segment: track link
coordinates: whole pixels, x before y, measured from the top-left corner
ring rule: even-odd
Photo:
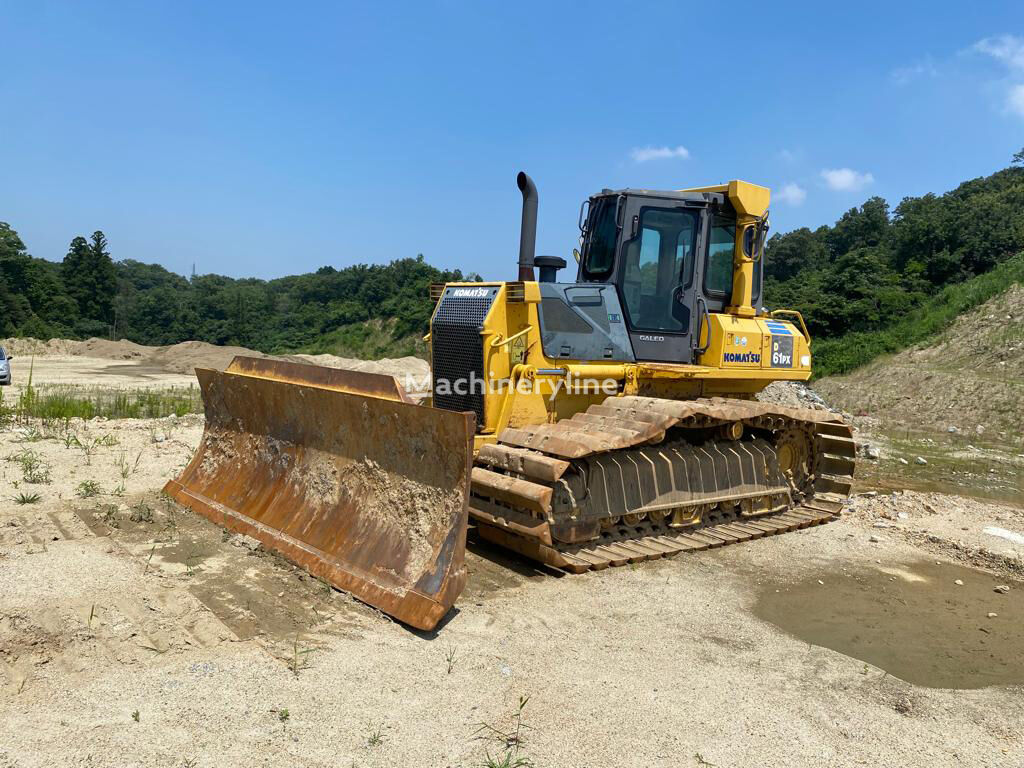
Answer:
[[[486,446],[475,459],[469,511],[482,538],[558,569],[578,573],[728,545],[835,521],[849,495],[854,469],[855,448],[850,427],[829,413],[725,398],[678,401],[641,397],[615,397],[559,423],[503,431],[498,444]],[[806,445],[799,471],[781,471],[772,439],[780,443],[795,435]]]

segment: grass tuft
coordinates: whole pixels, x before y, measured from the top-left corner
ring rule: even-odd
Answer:
[[[72,385],[54,385],[32,386],[30,374],[29,383],[21,393],[15,406],[0,413],[24,421],[34,418],[49,420],[91,419],[101,417],[111,419],[154,419],[202,412],[201,395],[196,387],[179,387],[163,389],[135,389],[88,387]],[[98,444],[110,446],[118,444],[115,436],[108,435]],[[74,442],[67,438],[69,447]]]
[[[76,494],[81,498],[91,498],[101,494],[102,493],[102,489],[97,482],[90,480],[86,480],[79,484],[76,489]]]

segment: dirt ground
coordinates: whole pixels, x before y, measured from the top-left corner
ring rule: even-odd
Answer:
[[[952,496],[936,476],[932,490],[888,492],[883,482],[864,484],[841,520],[829,525],[737,546],[580,576],[557,576],[471,539],[467,559],[471,581],[451,616],[435,633],[414,633],[237,536],[227,533],[161,496],[158,490],[186,464],[202,436],[201,415],[146,421],[73,421],[67,428],[15,424],[0,435],[0,766],[479,766],[504,754],[509,738],[518,739],[518,756],[537,766],[1019,766],[1024,764],[1024,517],[1019,496],[992,502],[973,493],[989,474]],[[37,382],[79,377],[127,386],[187,386],[188,376],[164,372],[141,359],[94,359],[67,354],[36,358]],[[893,457],[875,479],[911,472]],[[40,494],[36,504],[15,504],[21,494]]]

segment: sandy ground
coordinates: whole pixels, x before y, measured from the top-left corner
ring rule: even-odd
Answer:
[[[202,435],[201,418],[71,423],[77,442],[38,425],[5,429],[0,439],[0,766],[478,766],[502,754],[523,696],[520,756],[539,766],[1019,766],[1024,763],[1024,685],[1020,628],[1024,615],[1024,544],[984,532],[987,527],[1024,533],[1021,507],[935,493],[861,494],[839,523],[744,545],[573,577],[540,572],[530,563],[470,541],[470,584],[449,619],[435,634],[414,633],[158,495],[159,488],[185,465]],[[52,374],[101,377],[81,356],[74,371],[55,359]],[[23,452],[31,451],[48,483],[26,483]],[[13,497],[38,492],[38,504],[17,505]],[[139,375],[160,386],[165,374],[135,371]],[[864,641],[884,637],[885,654]]]
[[[25,385],[31,372],[37,372],[33,380],[42,383],[132,387],[143,386],[171,387],[195,383],[193,372],[196,367],[223,370],[238,355],[304,363],[395,376],[410,393],[420,393],[429,387],[429,365],[421,358],[409,357],[369,361],[326,354],[273,356],[242,347],[218,346],[198,341],[188,341],[166,347],[151,347],[124,340],[114,341],[94,338],[83,341],[55,339],[46,342],[24,339],[0,339],[0,346],[16,358],[12,366],[15,385]]]

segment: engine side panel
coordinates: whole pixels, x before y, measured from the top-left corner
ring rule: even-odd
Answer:
[[[617,292],[613,285],[593,283],[572,284],[540,283],[539,317],[543,350],[547,358],[593,361],[633,362],[635,358]]]

